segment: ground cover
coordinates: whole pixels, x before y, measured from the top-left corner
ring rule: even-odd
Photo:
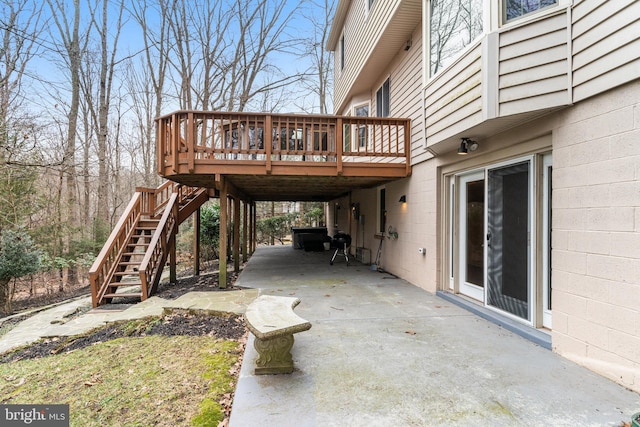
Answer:
[[[228,421],[235,387],[246,340],[246,329],[240,316],[219,317],[197,312],[175,311],[161,316],[110,324],[78,337],[45,339],[26,347],[0,356],[0,403],[69,403],[72,426],[144,426],[148,425],[169,426],[194,425],[198,426],[225,425]],[[172,300],[189,291],[219,291],[216,273],[193,277],[183,277],[174,284],[162,283],[157,295]],[[233,289],[234,276],[228,289]]]

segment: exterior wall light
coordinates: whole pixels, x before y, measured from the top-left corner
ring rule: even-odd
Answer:
[[[478,149],[479,145],[477,142],[472,140],[468,138],[462,138],[462,140],[458,149],[457,152],[460,155],[465,155]]]
[[[407,199],[406,201],[406,195],[402,195],[399,200],[399,203],[406,203]]]

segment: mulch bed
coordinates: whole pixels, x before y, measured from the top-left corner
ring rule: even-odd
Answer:
[[[162,316],[156,320],[152,319],[139,323],[139,327],[131,328],[131,322],[115,322],[86,335],[78,337],[57,337],[43,340],[26,347],[4,355],[0,359],[0,363],[7,363],[27,359],[39,358],[73,351],[95,344],[123,337],[136,337],[154,335],[174,336],[178,335],[195,336],[211,336],[221,339],[239,341],[244,335],[246,330],[242,317],[234,315],[225,318],[204,313],[181,311],[178,311]]]
[[[177,310],[157,318],[141,323],[139,328],[131,328],[131,322],[117,322],[98,329],[84,336],[76,337],[58,337],[42,340],[27,347],[0,356],[0,363],[6,363],[19,360],[37,358],[77,350],[98,343],[122,337],[130,337],[150,335],[159,335],[172,336],[176,335],[197,336],[211,336],[221,339],[238,341],[245,335],[246,329],[242,317],[234,315],[227,317],[222,317],[204,313]],[[228,286],[224,289],[219,289],[218,276],[217,272],[195,276],[187,276],[179,277],[175,283],[163,282],[159,284],[157,292],[153,295],[170,300],[175,299],[189,292],[200,291],[206,291],[210,292],[235,290],[240,288],[234,286],[237,277],[236,273],[228,273]],[[136,303],[140,300],[119,301],[118,309],[124,309]],[[23,304],[28,308],[33,308],[42,301],[36,300],[29,304]],[[16,322],[24,320],[24,316],[15,319]],[[64,295],[64,299],[79,295]],[[57,302],[50,299],[46,303]]]

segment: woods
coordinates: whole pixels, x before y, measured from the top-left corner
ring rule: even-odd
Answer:
[[[10,296],[8,283],[28,274],[32,293],[62,291],[71,284],[86,283],[83,267],[91,263],[137,186],[156,187],[161,183],[155,165],[155,117],[178,109],[326,113],[330,101],[330,57],[322,50],[334,2],[280,2],[273,0],[205,0],[197,2],[178,2],[170,0],[28,0],[24,1],[0,0],[0,234],[9,240],[18,230],[34,243],[34,268],[0,281],[2,295]]]

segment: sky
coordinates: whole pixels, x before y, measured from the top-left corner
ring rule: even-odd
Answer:
[[[72,0],[27,0],[26,3],[14,0],[0,0],[2,7],[2,23],[6,22],[8,10],[6,4],[24,5],[25,13],[38,5],[43,5],[43,16],[35,31],[38,54],[29,64],[29,79],[25,80],[25,88],[34,94],[27,99],[32,109],[53,110],[60,109],[70,85],[67,71],[58,51],[61,47],[59,31],[56,27],[56,20],[47,1],[51,1],[54,5],[58,2],[63,5],[70,21],[73,4]],[[134,18],[126,18],[121,33],[116,57],[124,63],[125,59],[140,54],[144,47],[141,30]],[[293,36],[298,37],[310,36],[310,23],[305,17],[314,14],[324,15],[324,11],[310,1],[302,1],[301,5],[292,1],[287,1],[285,7],[289,10],[298,8],[287,31]],[[279,53],[271,58],[281,74],[292,75],[302,72],[310,66],[310,59],[291,54]],[[309,91],[301,91],[293,100],[279,108],[283,112],[305,112],[300,110],[301,105],[309,106],[317,103],[316,96],[300,95]],[[91,23],[88,5],[88,0],[80,0],[81,8],[81,30],[87,28]],[[110,22],[115,25],[116,1],[109,0]],[[125,0],[126,7],[130,8],[135,4],[140,4],[143,0]],[[172,109],[171,103],[167,102],[167,108],[163,108],[163,113],[169,113]],[[62,18],[62,13],[56,12],[58,19]],[[113,37],[115,30],[113,25],[110,29]],[[155,17],[149,14],[149,20]],[[173,109],[178,108],[175,103]]]

